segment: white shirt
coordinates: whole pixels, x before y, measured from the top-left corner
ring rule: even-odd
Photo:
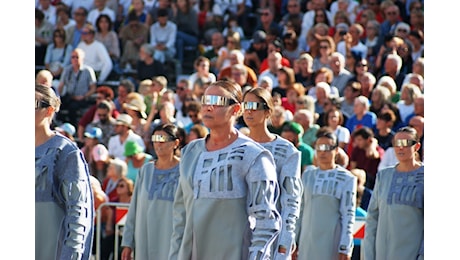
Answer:
[[[112,61],[106,48],[101,42],[95,40],[90,44],[86,44],[83,40],[78,44],[77,48],[80,48],[85,52],[84,63],[85,64],[93,68],[97,72],[99,71],[100,73],[97,79],[99,83],[106,80],[110,73],[113,67]]]
[[[89,12],[88,14],[87,21],[91,23],[96,29],[96,22],[99,15],[104,14],[108,15],[113,23],[115,23],[116,16],[114,11],[106,6],[102,11],[97,10],[99,9],[94,9]]]
[[[129,133],[127,139],[122,144],[120,141],[120,136],[118,135],[113,136],[109,138],[108,147],[109,155],[113,156],[122,160],[125,160],[126,157],[124,155],[125,148],[124,147],[127,141],[134,141],[138,143],[143,149],[144,152],[145,150],[145,144],[141,136],[137,134],[131,130],[129,130]]]

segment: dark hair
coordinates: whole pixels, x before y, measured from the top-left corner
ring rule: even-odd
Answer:
[[[40,84],[36,84],[35,87],[35,92],[37,92],[41,97],[41,101],[54,108],[55,112],[58,112],[60,108],[61,102],[60,98],[56,95],[55,91],[50,87]]]
[[[127,79],[123,79],[119,84],[121,86],[125,87],[127,89],[128,93],[134,92],[135,88],[135,87],[131,80]]]
[[[177,139],[181,141],[178,147],[177,146],[174,150],[180,149],[183,147],[182,142],[183,137],[183,133],[181,133],[182,129],[174,124],[170,123],[163,123],[165,124],[161,124],[155,127],[152,132],[152,136],[155,132],[159,131],[163,131],[169,135],[171,137],[175,139]]]
[[[344,126],[343,125],[345,121],[345,119],[342,110],[338,108],[334,107],[330,109],[324,114],[324,122],[323,122],[325,126],[327,126],[329,125],[328,121],[330,116],[330,113],[333,112],[337,111],[339,114],[339,120],[338,125]]]
[[[186,108],[187,110],[187,112],[194,112],[199,113],[201,110],[201,106],[202,108],[201,102],[197,101],[191,101]]]
[[[100,20],[104,19],[104,18],[108,21],[109,25],[108,29],[110,32],[113,28],[113,23],[110,17],[106,14],[100,14],[97,19],[96,22],[96,28],[98,32],[102,29],[100,28],[99,24]]]
[[[319,128],[316,134],[316,138],[318,139],[322,137],[324,137],[330,139],[334,142],[335,146],[337,147],[339,143],[338,140],[337,136],[335,133],[331,128],[327,126],[322,126],[324,127]]]
[[[417,130],[415,128],[408,126],[407,126],[399,128],[396,132],[395,135],[398,133],[406,133],[411,134],[415,141],[420,142],[420,139],[418,133],[417,135]]]
[[[259,87],[254,87],[256,88],[252,88],[245,92],[243,98],[249,93],[253,94],[254,95],[258,98],[259,98],[262,103],[265,103],[267,108],[265,109],[268,110],[271,114],[274,110],[274,106],[275,107],[271,93],[267,90],[263,88]]]
[[[360,136],[365,139],[373,138],[374,136],[374,134],[371,128],[364,126],[361,127],[356,129],[355,129],[352,134],[352,137],[355,138],[358,136]]]
[[[106,100],[102,100],[97,106],[97,109],[105,109],[109,111],[113,110],[112,109],[112,107],[110,103],[108,103],[110,102]]]
[[[169,13],[168,15],[168,9],[165,8],[161,8],[157,10],[157,17],[166,17],[164,16],[168,17]]]
[[[45,19],[45,15],[44,15],[43,11],[39,10],[41,9],[35,8],[35,19],[37,19],[41,22]]]

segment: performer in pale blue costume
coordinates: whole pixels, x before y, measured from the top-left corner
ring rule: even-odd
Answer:
[[[175,151],[180,148],[179,133],[178,128],[173,124],[163,124],[158,126],[153,130],[152,141],[158,159],[153,162],[149,162],[143,165],[137,178],[133,195],[127,215],[121,247],[124,247],[122,253],[122,260],[130,260],[134,250],[134,259],[140,260],[155,259],[168,259],[172,229],[173,200],[177,188],[179,175],[179,165],[180,159],[175,155]]]
[[[291,255],[296,246],[295,243],[295,228],[300,212],[301,197],[303,189],[301,178],[301,171],[300,167],[301,155],[300,151],[289,141],[276,134],[270,133],[267,127],[268,121],[274,109],[271,93],[265,89],[261,88],[253,88],[245,92],[242,105],[243,107],[243,119],[250,130],[249,137],[259,143],[265,148],[271,152],[274,157],[277,171],[278,182],[280,187],[280,196],[277,204],[277,208],[280,213],[282,220],[282,225],[280,233],[273,247],[273,259],[291,259]]]
[[[93,197],[90,183],[88,166],[81,151],[71,140],[57,132],[51,130],[52,119],[59,110],[60,106],[60,99],[56,95],[52,88],[41,85],[36,85],[35,90],[35,259],[39,260],[62,259],[90,259],[92,248],[94,214]]]
[[[317,135],[317,140],[315,144],[315,149],[317,160],[317,166],[313,166],[307,167],[302,176],[304,190],[302,200],[300,219],[298,222],[298,234],[297,238],[298,248],[298,259],[345,260],[351,258],[353,247],[353,227],[355,220],[355,212],[357,179],[354,175],[344,168],[335,163],[335,157],[338,152],[338,146],[337,137],[332,129],[328,127],[323,127],[318,130]]]
[[[211,84],[206,90],[202,100],[203,123],[210,129],[210,134],[205,138],[195,140],[186,145],[181,152],[179,187],[175,196],[173,234],[171,242],[170,259],[195,259],[199,260],[214,259],[238,260],[245,259],[270,259],[271,247],[279,232],[281,223],[280,216],[276,208],[276,202],[279,191],[276,170],[273,157],[270,152],[237,130],[234,125],[240,112],[242,96],[241,86],[231,81],[218,81]]]
[[[362,245],[365,259],[424,259],[424,164],[416,159],[416,154],[421,145],[416,130],[411,127],[403,127],[396,132],[393,142],[394,150],[399,163],[393,166],[382,169],[377,173],[375,185],[368,208],[366,223],[365,236]]]

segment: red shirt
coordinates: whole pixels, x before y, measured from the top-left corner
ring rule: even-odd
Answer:
[[[260,66],[259,73],[259,74],[263,72],[264,70],[268,69],[268,58],[267,58],[263,60]],[[292,68],[290,62],[287,58],[283,57],[282,56],[282,60],[281,62],[282,66],[284,66]]]

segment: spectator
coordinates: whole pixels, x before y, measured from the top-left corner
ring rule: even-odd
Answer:
[[[145,131],[147,122],[147,115],[145,111],[146,110],[146,106],[144,102],[144,99],[142,95],[136,92],[131,92],[133,93],[128,94],[128,98],[127,102],[123,104],[123,106],[127,114],[130,115],[133,120],[131,125],[134,132],[142,137],[144,141],[146,147],[151,140],[151,136],[149,131]]]
[[[379,36],[380,34],[380,41],[383,41],[383,38],[389,34],[394,35],[397,24],[402,20],[400,16],[400,10],[396,4],[392,3],[392,4],[388,6],[385,8],[381,8],[385,15],[385,20],[381,23]]]
[[[35,83],[38,84],[44,85],[49,87],[53,87],[53,75],[50,70],[44,69],[39,71],[38,71],[35,78]]]
[[[297,0],[288,0],[286,5],[287,11],[281,18],[279,22],[279,23],[283,28],[283,33],[285,32],[288,27],[293,27],[292,28],[296,33],[296,35],[300,36],[301,32],[301,25],[304,13],[303,12],[301,6],[301,2],[303,1]]]
[[[318,34],[317,38],[319,46],[319,51],[320,52],[316,53],[311,52],[314,57],[312,67],[313,71],[315,72],[322,68],[322,67],[331,68],[330,65],[330,61],[332,53],[334,53],[336,49],[334,39],[330,36],[319,36]]]
[[[352,134],[355,129],[364,126],[368,127],[371,129],[375,129],[376,119],[376,114],[368,110],[370,109],[369,99],[362,95],[355,98],[354,103],[354,113],[347,121],[345,126]]]
[[[223,36],[226,37],[230,34],[229,33],[237,32],[239,34],[240,38],[241,39],[245,39],[246,37],[243,29],[238,22],[238,20],[236,16],[229,16],[226,22],[222,31]]]
[[[44,60],[46,52],[48,45],[52,42],[53,38],[53,32],[54,26],[50,22],[46,20],[43,12],[37,8],[35,8],[35,65],[45,65]]]
[[[288,59],[291,65],[294,65],[295,60],[298,58],[303,51],[299,48],[298,41],[299,40],[297,35],[294,31],[289,29],[282,35],[282,39],[284,48],[282,51],[282,55]]]
[[[406,120],[404,123],[405,125],[409,125],[409,123],[412,117],[417,116],[425,117],[424,116],[424,96],[423,94],[420,96],[415,98],[413,102],[414,110],[415,111],[407,116],[406,115]]]
[[[57,127],[56,126],[54,130],[58,131],[59,133],[68,138],[76,145],[77,145],[74,135],[76,134],[76,131],[75,127],[71,124],[67,122],[66,122]]]
[[[45,20],[51,24],[55,27],[57,22],[57,18],[56,13],[57,8],[55,6],[52,2],[51,0],[39,0],[37,8],[41,11],[42,11],[45,17]]]
[[[404,123],[406,121],[408,116],[414,112],[414,100],[419,97],[423,95],[422,94],[419,87],[413,84],[409,83],[402,87],[400,100],[396,103],[401,115],[401,119]]]
[[[338,90],[338,96],[343,96],[344,89],[347,83],[353,76],[353,74],[349,71],[345,69],[345,58],[342,54],[338,52],[335,52],[331,54],[329,62],[331,70],[332,70],[333,74],[333,78],[330,84],[332,86],[336,87]]]
[[[337,137],[338,141],[338,146],[345,151],[350,142],[350,137],[351,135],[349,130],[345,127],[344,126],[344,120],[345,122],[344,116],[341,110],[336,108],[337,107],[332,107],[325,112],[324,121],[324,126],[331,128],[331,129]]]
[[[67,120],[62,113],[58,114],[58,118],[62,121],[68,121],[74,125],[77,125],[78,119],[78,111],[86,108],[90,103],[90,98],[96,91],[96,77],[95,72],[92,67],[86,64],[86,54],[83,49],[77,48],[72,51],[71,58],[71,65],[64,68],[58,87],[58,93],[60,93],[63,104],[62,110],[68,111]]]
[[[124,79],[119,82],[119,84],[117,90],[117,96],[114,100],[115,108],[119,113],[123,113],[126,112],[123,106],[123,104],[127,102],[127,95],[135,91],[135,87],[133,83],[129,80],[128,79]]]
[[[81,40],[82,31],[85,26],[87,22],[88,11],[89,10],[84,7],[80,6],[81,7],[74,8],[73,12],[74,22],[75,20],[75,25],[69,26],[68,30],[66,33],[68,37],[66,37],[66,43],[71,45],[74,49],[75,48],[77,47]]]
[[[202,138],[206,137],[209,133],[209,129],[205,126],[200,124],[195,124],[190,128],[189,133],[187,136],[187,144],[196,139]]]
[[[300,222],[296,229],[296,240],[298,247],[298,252],[295,253],[296,259],[350,259],[353,248],[353,225],[355,217],[356,197],[357,184],[356,177],[344,168],[336,164],[335,158],[338,153],[337,138],[330,129],[326,130],[322,129],[318,133],[315,148],[318,166],[312,166],[306,169],[302,175],[302,182],[304,189],[302,195]],[[334,187],[328,186],[331,182],[335,183]]]
[[[137,61],[136,68],[137,69],[136,82],[138,82],[158,76],[166,76],[166,72],[164,68],[164,64],[154,58],[155,54],[154,46],[153,48],[149,43],[145,43],[140,47],[138,57],[139,55],[139,60]]]
[[[110,137],[112,132],[112,126],[115,122],[115,118],[118,117],[119,113],[115,108],[115,105],[113,101],[114,94],[112,89],[107,86],[99,86],[96,91],[96,103],[89,108],[81,118],[78,123],[77,131],[77,135],[79,140],[83,140],[83,134],[86,128],[89,124],[94,123],[103,130],[103,134],[102,143],[107,146],[108,142],[108,137]],[[104,103],[103,106],[99,104]]]
[[[82,49],[85,53],[85,64],[93,68],[96,74],[97,80],[99,84],[107,80],[112,70],[113,64],[108,51],[106,47],[99,41],[95,39],[96,32],[94,28],[91,24],[86,24],[83,28],[81,32],[82,36],[82,41],[78,44],[77,48]]]
[[[52,42],[47,47],[46,53],[44,58],[44,62],[45,68],[51,72],[53,76],[53,78],[59,80],[61,75],[63,72],[64,68],[70,64],[71,55],[73,47],[65,43],[66,34],[64,29],[57,28],[53,32],[53,38]]]
[[[364,32],[364,29],[362,25],[358,23],[353,23],[349,28],[347,35],[344,37],[344,41],[340,41],[337,45],[337,52],[340,52],[342,55],[347,56],[347,52],[348,53],[352,51],[359,53],[361,58],[366,58],[367,56],[367,52],[368,48],[362,43],[361,39]]]
[[[306,39],[307,34],[310,29],[314,26],[314,18],[316,14],[316,11],[319,10],[323,9],[327,11],[326,12],[326,17],[329,22],[329,24],[334,24],[332,19],[333,17],[331,13],[327,10],[326,9],[327,7],[327,1],[325,0],[312,0],[312,1],[308,3],[308,9],[305,13],[302,19],[301,32],[299,39]],[[306,47],[307,43],[305,40],[301,40],[300,44],[302,49],[306,50],[307,48]]]
[[[281,65],[287,67],[292,67],[290,62],[287,58],[282,56],[283,51],[283,47],[282,42],[278,39],[268,40],[267,38],[268,43],[267,52],[267,58],[263,60],[260,66],[259,71],[259,75],[260,75],[266,70],[270,68],[269,61],[270,54],[274,52],[279,52],[281,55]]]
[[[188,47],[196,50],[198,48],[199,40],[199,33],[198,16],[197,12],[194,8],[190,0],[176,0],[178,2],[172,3],[173,15],[172,23],[173,21],[177,27],[176,37],[175,42],[176,56],[181,65],[184,61],[184,49]]]
[[[176,119],[181,122],[184,126],[188,125],[191,121],[191,120],[188,116],[187,111],[187,107],[193,99],[187,95],[192,93],[192,86],[191,82],[187,79],[186,78],[182,78],[177,82],[175,90],[174,100],[174,104],[176,112]]]
[[[130,66],[131,67],[138,70],[137,63],[140,58],[140,50],[142,45],[148,43],[149,29],[145,24],[140,21],[134,10],[129,12],[127,19],[127,24],[122,27],[119,31],[118,36],[119,37],[121,50],[120,67],[125,68]],[[134,2],[143,1],[141,0],[133,0],[133,6]],[[151,55],[153,56],[153,50]]]
[[[352,132],[354,147],[350,154],[350,169],[358,168],[362,169],[366,171],[366,187],[372,190],[374,189],[374,186],[379,163],[384,153],[384,149],[378,145],[377,139],[374,136],[373,130],[371,128],[364,126],[356,129]]]
[[[268,63],[268,68],[261,73],[260,72],[259,79],[260,79],[264,77],[268,77],[272,80],[273,84],[278,85],[278,73],[280,69],[283,65],[281,64],[282,56],[280,52],[275,51],[271,53],[270,52],[267,58],[269,62]],[[273,89],[278,86],[274,86],[272,90],[272,96],[274,92],[274,90]],[[260,81],[259,84],[260,86]]]
[[[295,82],[295,74],[293,69],[289,67],[286,67],[282,66],[278,69],[277,73],[277,77],[276,75],[277,80],[272,90],[272,95],[275,93],[279,93],[282,99],[282,105],[286,108],[288,107],[286,103],[287,91],[290,88],[292,88]],[[302,90],[304,92],[303,86],[299,85],[300,86],[296,89],[298,93],[291,93],[294,94],[300,95]],[[294,109],[294,103],[292,98],[290,98],[290,106],[291,113]],[[284,102],[283,101],[283,97],[284,99],[285,97]]]
[[[216,81],[216,75],[210,71],[210,60],[207,58],[203,56],[199,56],[195,59],[194,64],[195,72],[190,75],[188,79],[192,84],[200,77],[204,77],[208,79],[211,83],[212,82]]]
[[[151,138],[158,155],[158,159],[154,162],[146,162],[139,172],[136,187],[127,215],[126,224],[123,231],[123,236],[121,245],[123,248],[122,255],[122,259],[130,259],[134,250],[136,258],[141,259],[151,259],[155,258],[164,259],[168,259],[172,230],[173,232],[173,207],[174,195],[178,186],[179,176],[179,166],[180,158],[174,155],[176,150],[180,148],[177,127],[171,124],[167,124],[156,127]]]
[[[252,40],[250,43],[249,48],[245,50],[244,57],[245,55],[244,62],[245,64],[255,71],[259,71],[261,63],[267,56],[267,49],[268,47],[266,39],[266,34],[265,32],[261,30],[256,30],[252,36]]]
[[[238,64],[242,64],[247,72],[246,79],[245,81],[250,85],[254,87],[257,83],[257,76],[254,70],[252,70],[249,66],[245,65],[244,57],[245,57],[243,52],[239,49],[235,49],[230,51],[229,56],[228,54],[230,61],[230,65],[221,69],[217,77],[218,80],[221,80],[227,78],[227,79],[231,78],[232,74],[232,66]]]
[[[298,71],[296,71],[295,77],[295,81],[301,83],[305,88],[307,91],[313,84],[314,86],[314,73],[313,66],[314,60],[312,56],[310,54],[306,53],[302,53],[296,61],[297,63],[298,61]]]
[[[158,10],[157,14],[158,16],[158,21],[154,23],[150,26],[150,44],[155,48],[154,55],[154,59],[159,61],[164,64],[167,61],[171,60],[175,57],[176,53],[176,48],[175,46],[177,30],[177,25],[173,22],[169,20],[168,15],[168,9],[162,8]]]
[[[125,160],[127,164],[127,172],[126,177],[133,181],[134,184],[136,184],[139,172],[142,166],[147,163],[153,160],[153,156],[147,153],[145,153],[143,148],[135,141],[126,141],[124,148],[124,155],[126,158]]]
[[[116,16],[115,11],[108,7],[108,0],[94,0],[94,8],[90,9],[87,20],[90,23],[95,27],[97,27],[97,20],[100,15],[104,14],[108,16],[112,23],[113,24],[114,24],[116,20]]]
[[[103,44],[106,48],[112,61],[113,67],[115,72],[121,74],[121,71],[119,65],[121,53],[120,43],[119,45],[120,40],[117,33],[115,32],[113,23],[109,16],[105,14],[101,14],[96,21],[96,30],[95,39]]]
[[[301,153],[301,171],[305,171],[306,167],[313,164],[314,150],[311,146],[303,142],[302,135],[303,137],[303,127],[296,122],[292,121],[288,121],[287,123],[283,125],[282,130],[280,136],[290,141]]]
[[[216,75],[218,75],[220,69],[221,68],[217,66],[217,62],[219,55],[219,51],[224,45],[225,41],[224,37],[220,31],[216,31],[212,33],[211,38],[211,46],[202,55],[210,60],[210,71]]]
[[[216,70],[216,75],[219,75],[221,70],[231,65],[232,65],[231,56],[232,51],[234,50],[238,50],[242,53],[243,59],[244,61],[244,51],[241,46],[241,38],[238,32],[231,32],[226,36],[226,45],[221,47],[218,52],[218,56],[215,64]],[[216,78],[220,79],[219,77]]]
[[[374,64],[376,61],[378,52],[379,52],[381,45],[379,41],[379,37],[380,25],[377,20],[371,20],[367,22],[366,27],[366,36],[363,42],[364,44],[367,48],[367,57],[366,57],[370,64],[369,65],[369,71],[374,72],[372,73],[377,72],[377,71]]]
[[[255,28],[255,30],[261,30],[268,34],[269,32],[273,34],[278,38],[282,38],[283,29],[285,29],[281,26],[279,24],[275,19],[275,15],[273,10],[268,7],[262,7],[258,10],[259,18],[258,23]]]
[[[423,162],[424,162],[424,117],[420,116],[415,116],[411,118],[409,122],[409,126],[413,128],[417,131],[417,136],[419,136],[420,143],[421,145],[418,151],[418,155],[417,160]]]
[[[320,127],[319,125],[315,123],[314,114],[311,110],[305,109],[298,109],[294,114],[293,121],[296,122],[301,125],[303,129],[302,142],[309,145],[309,146],[314,147],[314,145],[316,141],[316,134]]]
[[[60,100],[49,86],[35,85],[35,195],[35,258],[40,259],[53,259],[57,257],[63,259],[68,259],[75,255],[88,260],[91,255],[92,241],[94,230],[93,226],[95,214],[93,197],[91,193],[90,173],[81,151],[67,138],[51,129],[51,124],[55,114],[60,109]]]
[[[369,111],[370,111],[377,115],[381,112],[381,110],[386,102],[390,102],[391,100],[391,94],[389,89],[383,86],[379,85],[373,89],[371,97],[371,102]]]
[[[215,32],[222,32],[223,28],[223,13],[219,1],[211,0],[200,0],[195,2],[194,8],[198,14],[199,38],[203,40],[206,44],[210,42],[210,39]]]
[[[392,146],[392,143],[395,132],[392,130],[395,122],[396,118],[393,111],[389,110],[387,111],[381,112],[377,114],[376,130],[375,131],[374,135],[377,140],[379,146],[385,150]]]
[[[98,172],[96,167],[96,163],[95,159],[93,155],[93,150],[99,149],[95,147],[100,143],[102,136],[102,130],[97,127],[88,127],[84,134],[84,142],[82,147],[80,148],[82,152],[89,167],[91,175],[95,177],[99,180],[102,181],[105,176],[105,172]],[[102,149],[98,150],[102,153]],[[107,151],[104,152],[108,155]],[[105,148],[104,146],[105,150],[108,150]]]
[[[423,258],[424,250],[424,164],[416,160],[416,152],[421,147],[417,133],[413,128],[401,128],[395,135],[394,145],[397,157],[399,161],[397,165],[379,171],[373,193],[368,208],[368,214],[366,220],[366,230],[363,242],[364,254],[364,259],[376,259],[380,258],[395,259]],[[402,241],[406,241],[404,247],[400,247]],[[394,238],[389,241],[386,238],[390,236]],[[403,228],[406,232],[399,232]]]
[[[157,1],[153,1],[152,0],[153,4],[148,1],[145,2],[147,11],[148,11],[146,20],[145,24],[150,28],[154,23],[158,22],[159,12],[160,8],[166,10],[169,22],[170,21],[172,21],[173,17],[173,11],[171,5],[171,1],[167,0],[159,0]]]
[[[340,97],[340,109],[345,117],[348,119],[354,115],[354,102],[355,98],[361,95],[361,84],[358,82],[349,81],[345,87],[344,89],[344,93],[343,97]]]
[[[282,97],[281,100],[281,104],[284,108],[288,110],[293,114],[295,114],[296,110],[296,105],[297,99],[305,93],[305,90],[302,84],[297,82],[294,82],[291,86],[286,89],[286,97]]]
[[[125,161],[126,157],[124,154],[124,147],[127,141],[136,141],[145,151],[145,145],[142,137],[138,135],[131,129],[132,119],[128,114],[120,114],[117,119],[116,123],[115,130],[116,135],[112,136],[109,140],[108,147],[109,153],[111,157],[120,159]]]

